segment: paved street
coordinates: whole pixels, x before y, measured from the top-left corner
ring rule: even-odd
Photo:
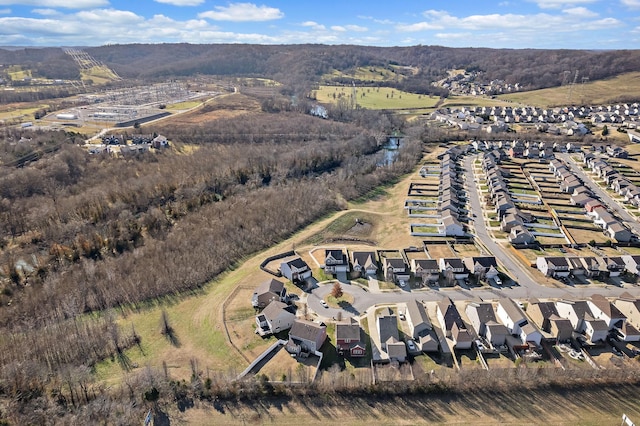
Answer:
[[[572,286],[568,285],[564,288],[551,288],[538,284],[527,268],[510,254],[508,248],[502,246],[495,241],[489,233],[483,218],[479,191],[474,181],[473,166],[474,156],[467,156],[464,160],[464,165],[470,212],[477,212],[474,219],[475,237],[479,243],[492,253],[497,259],[500,265],[518,284],[512,287],[496,288],[463,289],[458,287],[453,288],[424,289],[408,291],[379,292],[367,291],[356,285],[342,284],[343,291],[354,296],[354,304],[346,309],[324,308],[319,301],[330,293],[334,283],[320,283],[307,298],[309,308],[320,316],[329,319],[336,318],[341,311],[343,318],[364,314],[368,309],[376,304],[405,302],[415,300],[428,302],[439,301],[446,297],[458,301],[480,298],[484,300],[496,300],[502,297],[508,297],[516,299],[539,298],[563,298],[580,299],[599,294],[609,297],[616,297],[627,291],[636,297],[640,297],[640,287],[628,285],[621,287],[611,285],[604,287]],[[596,185],[580,170],[574,166],[574,171],[586,183],[590,183],[595,192],[606,202],[614,206],[619,205],[608,194]],[[628,212],[622,208],[618,208],[618,212],[625,221],[632,220],[629,224],[640,233],[640,226]]]

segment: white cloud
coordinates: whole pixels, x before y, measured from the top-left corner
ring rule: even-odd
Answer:
[[[39,7],[44,8],[55,8],[84,9],[109,5],[109,0],[75,0],[71,1],[67,0],[0,0],[0,5],[22,5]]]
[[[113,24],[119,27],[126,25],[139,23],[145,20],[143,17],[139,16],[132,12],[112,9],[95,9],[90,11],[81,11],[76,14],[77,17],[87,22],[99,23],[102,25],[106,25]]]
[[[473,40],[473,36],[474,37],[472,33],[464,32],[466,33],[439,33],[435,34],[435,37],[439,39],[450,40],[465,40],[463,39]]]
[[[551,35],[581,29],[588,30],[619,27],[622,22],[614,18],[608,18],[592,21],[587,19],[579,20],[568,12],[563,15],[557,15],[542,13],[533,15],[507,14],[474,15],[463,17],[452,16],[446,11],[427,10],[422,14],[428,19],[422,22],[407,24],[400,24],[396,26],[397,30],[403,32],[420,32],[434,30],[454,30],[459,29],[469,31],[485,31],[508,30],[514,33],[525,31],[544,31]],[[587,9],[575,11],[584,14]]]
[[[60,14],[62,13],[57,10],[53,9],[48,8],[50,9],[33,9],[31,13],[43,16],[51,16],[62,15]]]
[[[357,32],[367,32],[369,28],[361,26],[357,25],[346,25],[345,28],[350,31]]]
[[[197,6],[205,2],[203,1],[205,0],[153,0],[159,3],[168,4],[170,4],[176,6]]]
[[[572,6],[584,4],[588,4],[596,2],[596,0],[529,0],[538,5],[538,7],[545,9],[560,9]]]
[[[300,24],[301,26],[308,27],[314,30],[319,31],[326,30],[326,27],[323,25],[313,21],[307,21]]]
[[[3,9],[0,9],[0,15],[5,15],[10,14],[12,13],[11,9],[7,8]]]
[[[590,18],[597,17],[599,13],[596,13],[586,8],[582,7],[574,7],[572,8],[564,9],[563,12],[569,15],[582,18]]]
[[[201,12],[197,17],[220,21],[245,22],[253,22],[274,20],[279,19],[284,17],[284,13],[277,8],[269,7],[264,5],[258,6],[252,3],[232,3],[227,6],[215,6],[213,11]]]
[[[640,0],[621,0],[621,3],[625,6],[633,9],[640,8]]]

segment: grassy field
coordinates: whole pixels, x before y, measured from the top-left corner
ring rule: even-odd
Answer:
[[[357,105],[364,108],[373,109],[397,109],[420,108],[433,108],[439,100],[439,98],[405,92],[386,87],[356,87],[356,91]],[[343,98],[350,101],[352,94],[352,88],[341,86],[330,86],[322,85],[319,89],[314,91],[315,97],[319,102],[328,103],[336,103],[339,99]]]
[[[333,78],[354,78],[355,80],[368,81],[390,81],[402,79],[405,77],[400,73],[395,72],[395,68],[390,69],[381,67],[357,67],[354,71],[349,72],[334,70],[332,73],[323,75],[322,80],[327,81]]]
[[[599,80],[582,84],[576,84],[572,90],[571,103],[588,104],[601,104],[614,103],[619,97],[626,97],[633,93],[638,93],[640,90],[640,72],[633,72],[620,75],[611,79]],[[545,107],[562,105],[566,105],[568,100],[569,86],[565,86],[497,96],[500,100],[536,106]]]

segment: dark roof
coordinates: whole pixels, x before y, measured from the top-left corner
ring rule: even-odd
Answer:
[[[324,332],[322,331],[326,329],[326,327],[313,322],[308,321],[300,319],[295,319],[289,334],[290,338],[297,338],[303,340],[312,341],[316,341],[319,334]]]
[[[541,302],[534,304],[537,306],[541,313],[543,318],[548,319],[552,317],[553,315],[558,316],[558,312],[553,302]]]
[[[354,265],[359,265],[365,267],[370,263],[376,266],[376,256],[375,252],[359,251],[353,251],[352,254],[352,258]]]
[[[480,322],[485,324],[491,321],[498,322],[496,317],[495,312],[491,303],[472,303],[468,305],[470,309],[474,309],[476,312]]]
[[[437,260],[433,259],[414,259],[416,267],[419,267],[423,269],[432,270],[438,270],[439,268]]]
[[[326,258],[330,257],[339,261],[345,262],[346,260],[346,256],[342,250],[338,249],[328,249],[326,250],[325,251],[325,258]]]
[[[352,318],[350,318],[345,322],[340,322],[336,323],[336,340],[341,339],[360,340],[360,327],[359,323]]]
[[[569,265],[567,258],[563,257],[545,257],[546,261],[550,264],[551,264],[555,266],[568,267]]]
[[[437,304],[444,318],[445,326],[445,330],[451,330],[455,323],[459,328],[465,328],[464,323],[455,305],[450,301],[442,301]]]
[[[406,266],[403,259],[399,258],[385,258],[386,264],[388,268],[390,266],[395,269],[406,268]]]
[[[308,265],[299,257],[297,257],[286,262],[287,265],[293,266],[298,269],[301,269],[307,267],[308,269]]]
[[[390,315],[378,316],[378,324],[380,336],[380,341],[385,342],[392,337],[397,340],[399,339],[399,335],[396,316]]]
[[[443,261],[446,267],[447,264],[451,266],[454,269],[464,268],[464,265],[462,259],[458,258],[444,258]]]

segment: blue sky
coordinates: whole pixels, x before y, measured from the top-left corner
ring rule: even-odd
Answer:
[[[631,49],[640,48],[640,0],[550,0],[494,1],[334,0],[312,1],[301,0],[229,1],[195,0],[0,0],[0,46],[94,46],[106,44],[145,43],[251,43],[274,44],[314,43],[337,44],[357,44],[383,46],[424,44],[457,47],[528,48]]]

